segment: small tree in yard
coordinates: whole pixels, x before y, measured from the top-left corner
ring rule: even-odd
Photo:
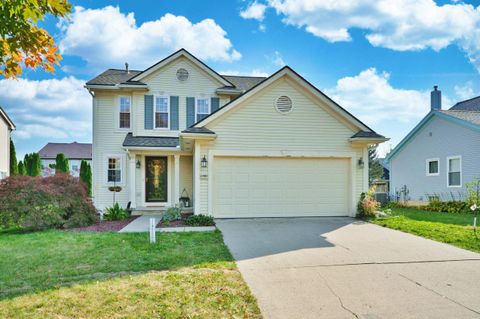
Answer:
[[[26,176],[27,175],[26,170],[26,169],[23,162],[21,161],[19,161],[18,166],[18,175],[22,176]]]
[[[35,177],[36,176],[40,176],[41,174],[41,163],[40,158],[38,153],[30,153],[32,154],[27,154],[25,155],[23,164],[25,167],[26,175]]]
[[[63,153],[59,153],[58,155],[57,153],[55,167],[56,173],[69,173],[69,162],[68,160]]]
[[[88,195],[91,196],[92,176],[91,168],[87,161],[83,160],[81,161],[80,170],[80,179],[87,185]]]
[[[10,140],[10,174],[11,176],[18,175],[18,167],[16,153],[15,146],[13,140]]]
[[[383,167],[379,162],[376,150],[376,146],[370,146],[368,147],[369,167],[369,179],[370,183],[375,180],[379,180],[384,178],[384,172]]]

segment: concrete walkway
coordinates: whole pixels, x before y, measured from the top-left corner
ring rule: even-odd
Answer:
[[[130,223],[118,232],[149,232],[150,218],[155,218],[157,224],[160,220],[161,215],[159,214],[151,214],[149,215],[143,215],[135,219]]]
[[[223,233],[226,242],[236,260],[241,273],[257,299],[265,318],[369,318],[480,318],[480,254],[467,251],[412,235],[347,218],[299,218],[286,219],[217,220],[217,225]]]

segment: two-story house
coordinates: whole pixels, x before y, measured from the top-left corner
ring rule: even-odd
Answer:
[[[387,159],[390,169],[390,191],[392,196],[397,196],[402,199],[406,198],[414,202],[427,202],[432,199],[443,200],[463,200],[467,195],[466,184],[471,182],[480,177],[480,97],[458,102],[448,110],[442,110],[440,90],[435,86],[431,94],[431,110],[407,136],[388,154]]]
[[[10,149],[11,131],[15,130],[15,126],[11,119],[10,119],[5,111],[0,107],[0,180],[10,175]]]
[[[195,213],[211,214],[216,217],[334,216],[354,215],[359,195],[368,188],[368,145],[383,142],[386,138],[378,134],[316,88],[289,67],[284,67],[267,78],[227,76],[219,74],[185,50],[181,49],[143,71],[109,69],[85,84],[93,98],[93,193],[95,206],[101,210],[112,205],[115,191],[115,200],[125,207],[128,203],[138,211],[163,208],[179,204],[180,198],[188,193]]]

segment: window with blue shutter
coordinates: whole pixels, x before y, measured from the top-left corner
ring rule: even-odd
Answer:
[[[153,119],[154,121],[153,114],[153,106],[154,102],[153,95],[145,95],[144,98],[144,129],[149,130],[153,129]]]
[[[186,100],[186,114],[187,128],[191,126],[195,123],[195,98],[193,97],[187,97]]]
[[[179,100],[178,96],[170,96],[170,129],[173,130],[178,130],[179,128]]]
[[[211,100],[211,113],[212,113],[218,110],[219,108],[219,98],[217,97],[212,97]]]

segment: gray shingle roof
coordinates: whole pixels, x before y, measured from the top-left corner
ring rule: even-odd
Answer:
[[[80,143],[75,142],[71,143],[48,143],[39,151],[39,155],[41,159],[52,159],[56,158],[57,154],[62,153],[69,159],[92,159],[92,144],[88,143]]]
[[[480,111],[480,96],[477,97],[459,102],[450,108],[450,110],[454,110],[473,111]]]
[[[214,134],[216,133],[204,127],[191,127],[181,132],[184,133],[192,133],[209,134]]]
[[[144,136],[133,136],[132,133],[128,133],[125,138],[123,144],[124,147],[167,147],[176,148],[179,144],[179,137],[166,137]]]
[[[262,81],[266,79],[266,77],[243,76],[242,76],[221,75],[230,82],[235,85],[235,87],[244,91],[246,91],[255,86]]]
[[[478,111],[453,110],[451,109],[449,110],[441,110],[440,112],[457,118],[477,125],[480,125],[480,110]]]
[[[383,138],[385,137],[375,132],[359,131],[350,138]]]
[[[130,70],[127,74],[126,70],[112,69],[108,69],[96,77],[88,81],[86,85],[114,85],[122,83],[126,83],[129,79],[135,76],[142,71],[136,70]],[[140,82],[135,81],[128,83],[135,84],[143,84]]]

